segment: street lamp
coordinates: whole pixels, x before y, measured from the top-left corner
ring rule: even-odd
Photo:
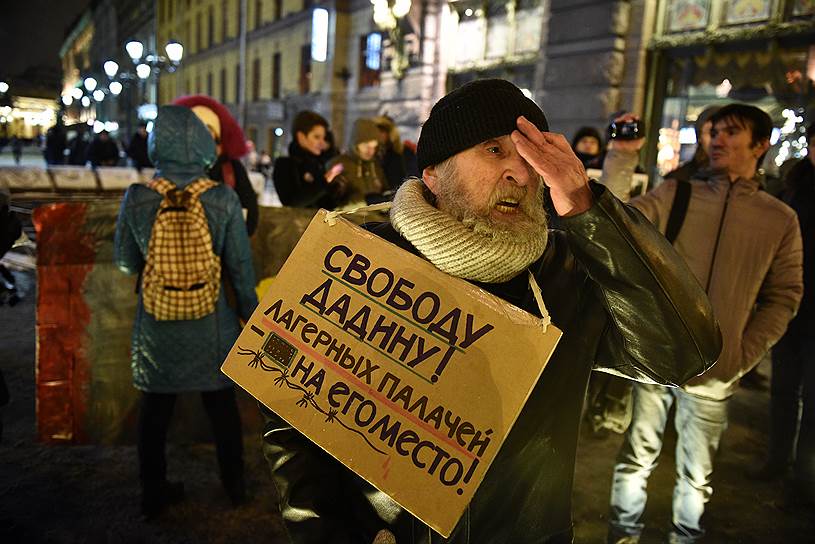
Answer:
[[[0,81],[0,94],[2,94],[6,93],[9,89],[9,85],[8,83],[4,81]]]
[[[81,103],[83,107],[88,108],[90,105],[91,104],[90,99],[88,96],[83,96],[81,99]]]
[[[143,80],[148,78],[152,71],[151,67],[147,64],[141,63],[136,66],[136,73],[139,78]]]
[[[165,47],[165,51],[169,60],[173,63],[177,64],[181,62],[183,55],[183,48],[182,44],[174,40],[169,41]]]
[[[71,94],[65,93],[67,94],[63,94],[61,98],[62,102],[66,107],[70,106],[73,102],[73,98]]]
[[[118,71],[119,67],[118,63],[112,60],[109,60],[104,63],[103,68],[106,75],[110,78],[115,77]]]
[[[94,100],[98,102],[102,102],[105,97],[105,93],[100,89],[98,89],[94,91],[92,95]]]
[[[82,89],[78,87],[76,87],[71,90],[70,96],[71,95],[73,99],[78,100],[82,98],[83,94]]]
[[[147,81],[152,75],[159,76],[163,69],[173,73],[182,61],[184,49],[183,45],[175,40],[168,41],[164,47],[165,56],[159,55],[146,49],[144,43],[136,39],[130,39],[124,46],[126,52],[132,63],[132,69],[123,69],[116,61],[109,59],[103,63],[103,69],[108,78],[109,82],[104,92],[118,97],[123,91],[124,85],[130,83],[130,90],[125,97],[128,103],[126,118],[126,130],[130,131],[132,124],[132,115],[144,94]],[[157,80],[152,83],[157,86]]]
[[[84,79],[84,86],[85,88],[88,92],[92,92],[96,89],[97,85],[97,80],[92,77],[88,77]]]
[[[141,57],[144,51],[144,46],[140,41],[136,40],[130,40],[125,46],[126,51],[135,64]]]
[[[400,22],[408,14],[411,8],[411,0],[370,0],[374,7],[373,20],[380,29],[387,31],[394,51],[394,55],[391,61],[391,70],[396,78],[401,79],[410,63],[405,47],[405,41]]]

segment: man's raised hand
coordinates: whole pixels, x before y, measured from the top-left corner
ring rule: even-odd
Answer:
[[[550,191],[550,196],[556,212],[561,216],[570,216],[582,213],[592,206],[593,196],[588,184],[588,177],[582,164],[563,135],[554,133],[542,132],[522,115],[517,121],[518,130],[512,131],[511,138],[519,153],[544,180]]]

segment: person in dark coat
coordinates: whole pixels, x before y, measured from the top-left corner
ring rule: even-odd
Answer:
[[[581,161],[586,169],[601,169],[602,167],[605,151],[602,138],[598,130],[592,127],[584,126],[577,131],[572,141],[572,148],[577,156]]]
[[[170,504],[184,498],[183,484],[167,480],[165,453],[166,437],[177,395],[184,392],[200,392],[208,416],[212,424],[222,484],[233,503],[238,504],[245,500],[243,453],[241,425],[233,382],[219,370],[241,329],[239,319],[248,320],[257,305],[250,244],[237,195],[227,186],[219,184],[200,195],[211,237],[213,252],[220,258],[222,281],[213,312],[198,319],[159,321],[146,310],[140,289],[133,330],[131,360],[134,384],[141,393],[138,447],[142,493],[142,514],[147,518],[156,517]],[[156,178],[167,180],[182,190],[207,175],[207,170],[216,158],[215,144],[208,130],[188,108],[177,106],[161,106],[148,142],[149,156],[156,166]],[[127,191],[119,212],[114,243],[114,260],[121,270],[131,275],[142,274],[148,258],[152,229],[163,196],[144,184],[133,184]],[[228,304],[224,286],[227,278],[235,294],[236,308]]]
[[[339,167],[327,175],[326,163],[330,149],[326,139],[328,132],[328,121],[316,112],[306,110],[297,113],[292,126],[293,139],[289,146],[289,156],[279,157],[275,161],[272,175],[276,191],[283,206],[334,209],[336,205],[335,193],[338,186],[331,184],[339,171]]]
[[[51,165],[62,165],[65,161],[64,153],[67,145],[64,127],[60,121],[53,127],[49,128],[46,134],[46,140],[44,154],[46,164]]]
[[[815,328],[815,279],[815,123],[808,126],[807,135],[809,153],[790,169],[785,178],[785,189],[781,198],[796,211],[800,225],[803,243],[803,265],[804,293],[797,315],[791,322],[785,334],[772,351],[771,410],[771,422],[768,459],[760,470],[752,474],[755,479],[772,480],[788,476],[792,467],[792,477],[788,482],[792,502],[815,508],[815,365],[812,360],[815,349],[815,338],[812,333]]]
[[[386,115],[373,118],[379,132],[379,139],[378,158],[382,166],[390,190],[395,192],[408,176],[418,176],[415,154],[409,147],[405,147],[402,141],[398,130],[393,120]]]
[[[217,159],[208,172],[210,179],[226,184],[236,192],[245,212],[247,233],[252,236],[257,229],[259,212],[256,194],[249,179],[247,171],[240,158],[248,153],[247,142],[240,126],[225,106],[213,98],[203,95],[193,95],[177,98],[172,104],[190,108],[208,128],[215,142],[217,151]]]
[[[78,131],[72,140],[71,139],[68,145],[69,151],[68,164],[74,166],[82,166],[86,164],[89,144],[86,134],[82,131]]]
[[[709,151],[711,140],[710,132],[712,127],[711,118],[720,108],[719,106],[709,106],[701,112],[694,123],[697,145],[693,156],[691,160],[686,162],[664,176],[665,179],[674,179],[678,181],[689,181],[694,177],[696,173],[705,168],[709,165]]]
[[[424,177],[403,182],[394,199],[389,222],[368,226],[371,233],[427,260],[440,271],[473,283],[516,307],[540,316],[529,278],[536,278],[554,323],[564,334],[460,521],[446,540],[409,514],[384,493],[371,487],[269,410],[265,410],[264,453],[270,465],[289,542],[300,544],[396,543],[564,544],[573,542],[571,500],[581,407],[589,375],[594,367],[641,381],[680,385],[711,366],[721,351],[721,337],[707,297],[680,256],[642,214],[624,205],[603,187],[591,181],[563,135],[549,133],[546,119],[541,109],[509,81],[492,79],[469,82],[441,99],[432,109],[418,140],[418,165]],[[543,201],[545,179],[556,223],[549,229]],[[418,455],[420,447],[407,446],[405,454]]]
[[[119,147],[115,140],[111,138],[108,132],[103,130],[98,135],[93,141],[88,149],[87,157],[94,168],[101,166],[116,166],[119,161]]]
[[[136,132],[131,139],[127,149],[127,152],[135,168],[140,171],[144,168],[152,168],[153,165],[148,156],[147,141],[148,135],[146,123],[140,123]]]
[[[22,234],[22,225],[19,219],[10,209],[10,196],[2,189],[0,189],[0,260],[11,249],[16,241]],[[13,306],[20,300],[17,292],[15,278],[11,273],[4,265],[0,264],[0,306],[7,304]]]
[[[21,161],[22,152],[23,148],[23,140],[16,136],[13,136],[11,139],[10,145],[15,164],[19,165]]]

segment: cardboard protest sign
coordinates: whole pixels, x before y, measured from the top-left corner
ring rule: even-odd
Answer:
[[[440,533],[448,537],[478,487],[562,335],[555,327],[542,328],[540,320],[463,280],[446,275],[427,262],[340,218],[331,226],[324,221],[328,213],[321,210],[313,220],[241,334],[221,369],[232,379],[319,446]]]

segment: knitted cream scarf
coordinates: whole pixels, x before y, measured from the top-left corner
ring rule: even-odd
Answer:
[[[390,214],[391,223],[396,230],[416,247],[421,254],[440,270],[451,275],[469,280],[487,283],[498,283],[507,281],[523,271],[543,254],[547,240],[546,234],[532,241],[526,240],[520,241],[508,239],[495,240],[485,235],[477,233],[452,216],[439,210],[429,203],[424,193],[424,185],[417,177],[406,181],[400,188],[394,198]]]

